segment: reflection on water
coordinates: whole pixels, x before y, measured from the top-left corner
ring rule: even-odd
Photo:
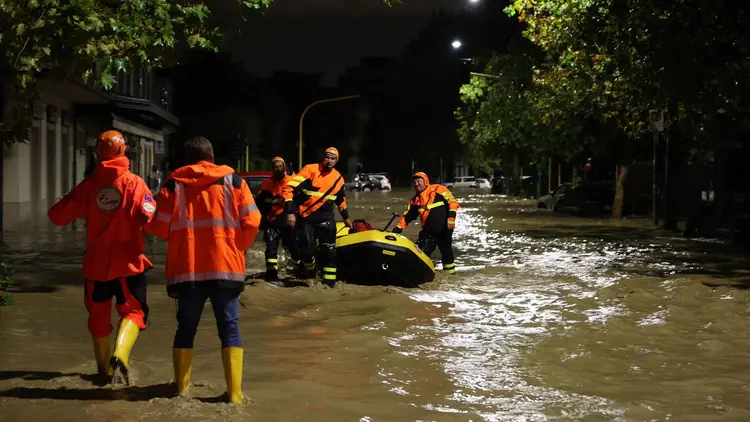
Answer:
[[[136,388],[96,387],[87,376],[94,371],[81,296],[80,257],[85,247],[81,230],[52,230],[6,235],[3,254],[18,261],[23,292],[16,295],[17,306],[0,310],[0,414],[9,419],[99,420],[103,419],[373,421],[708,420],[750,420],[750,406],[746,400],[750,375],[743,369],[750,340],[747,259],[734,246],[706,239],[688,240],[649,227],[648,222],[581,219],[537,211],[530,202],[487,195],[458,193],[462,205],[454,237],[459,272],[454,275],[438,274],[436,281],[414,290],[355,286],[282,288],[262,282],[249,286],[243,297],[242,326],[246,352],[244,391],[251,401],[238,410],[218,402],[225,388],[212,313],[206,312],[195,344],[193,400],[171,398],[171,341],[174,331],[174,303],[164,295],[159,267],[152,274],[150,327],[141,336],[132,356],[138,379]],[[365,218],[383,228],[393,212],[403,212],[409,193],[355,193],[350,199],[352,218]],[[263,266],[261,242],[249,252],[248,271],[259,272]],[[150,241],[147,251],[162,265],[164,245]],[[419,227],[409,227],[404,233],[414,239]]]

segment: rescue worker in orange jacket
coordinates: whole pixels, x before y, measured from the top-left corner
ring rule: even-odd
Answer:
[[[91,175],[87,177],[48,211],[48,217],[56,225],[64,226],[76,219],[82,218],[87,220],[87,247],[83,261],[83,275],[85,279],[85,305],[89,314],[88,327],[93,339],[94,351],[99,375],[109,377],[112,382],[116,376],[121,376],[126,384],[130,384],[129,355],[140,331],[146,328],[148,313],[146,298],[147,281],[146,272],[154,266],[143,253],[144,243],[142,229],[152,218],[156,209],[156,204],[145,182],[138,176],[130,172],[130,161],[125,157],[126,141],[122,133],[109,129],[98,136],[96,142],[96,151],[98,162]],[[113,330],[111,323],[111,304],[113,296],[120,319],[114,353],[110,355],[110,335]]]
[[[195,137],[184,143],[186,165],[173,171],[158,196],[158,212],[147,228],[148,232],[168,241],[166,267],[167,291],[169,296],[177,299],[177,317],[178,325],[173,345],[173,360],[177,393],[182,395],[188,391],[195,336],[206,300],[210,299],[215,317],[222,348],[222,357],[229,403],[241,403],[243,398],[241,389],[243,352],[239,328],[239,297],[244,288],[245,270],[245,252],[253,243],[258,232],[261,217],[246,182],[229,167],[213,164],[213,146],[205,137]]]
[[[419,235],[417,244],[426,255],[431,256],[437,246],[440,251],[444,270],[451,274],[455,272],[454,254],[452,248],[452,238],[456,215],[459,205],[452,193],[445,187],[439,184],[430,184],[428,176],[422,172],[417,172],[412,177],[412,183],[416,193],[410,202],[406,212],[392,232],[400,234],[409,223],[419,217],[422,228]]]
[[[273,177],[264,180],[255,199],[263,219],[261,226],[264,230],[264,240],[266,244],[265,256],[266,262],[266,279],[270,281],[277,280],[279,267],[278,260],[278,254],[279,242],[289,251],[293,261],[298,261],[296,246],[294,240],[294,230],[287,225],[285,210],[285,204],[282,194],[283,189],[292,178],[287,174],[285,161],[280,157],[273,157],[272,162]]]
[[[307,165],[287,183],[282,192],[285,202],[288,227],[297,227],[299,254],[307,277],[314,277],[316,265],[316,238],[319,245],[320,267],[322,271],[322,281],[332,287],[336,281],[336,226],[334,212],[334,205],[338,208],[346,226],[351,228],[352,224],[348,214],[344,188],[344,177],[334,168],[339,159],[339,151],[332,146],[325,151],[323,162]],[[299,214],[298,222],[295,213]]]

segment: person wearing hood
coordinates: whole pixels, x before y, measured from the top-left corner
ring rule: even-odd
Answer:
[[[263,218],[261,225],[264,230],[264,240],[266,244],[265,256],[266,262],[266,280],[271,281],[278,280],[278,250],[280,241],[289,252],[293,261],[298,261],[293,229],[288,226],[286,221],[284,201],[282,194],[283,187],[287,185],[292,178],[287,174],[285,161],[280,157],[275,157],[271,160],[273,176],[264,180],[255,199]]]
[[[177,393],[182,395],[188,392],[193,354],[194,340],[205,303],[210,299],[215,317],[222,349],[222,357],[229,403],[240,403],[244,400],[241,389],[243,358],[243,351],[239,328],[239,297],[244,289],[245,271],[245,251],[251,247],[258,232],[261,218],[248,185],[231,167],[214,164],[213,149],[209,139],[195,136],[184,144],[186,165],[173,171],[159,193],[157,203],[158,213],[145,230],[167,241],[166,278],[168,295],[177,300],[177,317],[178,325],[173,344],[173,360]]]
[[[392,232],[399,234],[406,228],[408,224],[419,217],[422,228],[419,234],[417,245],[426,255],[431,256],[437,246],[440,251],[444,270],[450,274],[455,273],[454,254],[452,248],[452,238],[456,216],[459,205],[452,193],[445,186],[438,184],[430,184],[428,176],[422,172],[417,172],[412,177],[412,183],[416,193],[410,201],[406,212]]]
[[[337,148],[329,147],[325,152],[322,163],[307,165],[287,183],[282,192],[285,202],[285,210],[289,227],[297,227],[299,254],[306,276],[314,278],[316,266],[316,255],[321,257],[322,282],[333,287],[337,279],[336,254],[335,244],[336,238],[336,225],[334,211],[334,206],[338,208],[346,227],[353,227],[348,212],[344,189],[344,177],[334,168],[340,158]],[[316,240],[321,252],[316,254]],[[299,213],[299,222],[295,215]]]
[[[125,155],[126,141],[122,133],[115,130],[106,130],[98,136],[96,142],[96,151],[98,162],[91,175],[87,177],[48,211],[48,217],[55,225],[64,226],[76,219],[87,219],[87,246],[83,261],[83,274],[85,281],[85,294],[84,303],[89,314],[88,328],[93,340],[95,358],[99,374],[113,380],[120,375],[126,384],[130,384],[129,355],[140,332],[146,328],[148,317],[148,308],[146,300],[147,271],[154,266],[143,253],[145,241],[141,230],[153,219],[156,204],[146,183],[138,176],[130,172],[130,161]],[[113,296],[120,319],[114,353],[110,356],[111,310]]]

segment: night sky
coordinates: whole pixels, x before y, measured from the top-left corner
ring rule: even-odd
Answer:
[[[275,70],[284,70],[308,72],[326,72],[324,83],[332,85],[347,66],[355,66],[361,57],[398,55],[404,47],[423,27],[437,8],[458,9],[467,5],[467,0],[404,0],[404,4],[389,8],[381,0],[274,0],[272,6],[265,12],[265,16],[251,18],[242,30],[242,36],[231,41],[226,48],[244,62],[249,71],[264,76]]]

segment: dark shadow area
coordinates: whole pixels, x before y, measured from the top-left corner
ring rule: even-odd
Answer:
[[[226,393],[221,394],[221,395],[213,397],[207,397],[195,398],[195,401],[196,400],[203,403],[212,404],[218,404],[227,403],[228,401],[228,397],[227,393]]]
[[[47,284],[34,285],[28,284],[30,285],[19,284],[7,290],[11,293],[54,293],[60,290],[59,287]]]
[[[746,279],[742,280],[720,281],[717,282],[711,281],[705,281],[700,283],[708,287],[714,288],[723,287],[729,287],[744,290],[750,289],[750,279]]]
[[[28,381],[49,381],[57,378],[70,377],[78,377],[82,380],[90,383],[93,385],[101,387],[107,385],[109,382],[109,377],[103,376],[95,373],[85,374],[76,372],[74,373],[66,373],[50,371],[0,371],[0,381],[7,380],[16,379]]]
[[[50,371],[0,371],[0,381],[15,379],[31,381],[48,381],[56,378],[65,377],[73,377],[78,376],[83,378],[87,374],[77,373],[66,373]]]
[[[293,277],[284,278],[280,278],[274,281],[266,281],[264,277],[265,277],[265,272],[261,272],[246,276],[245,281],[245,286],[254,286],[264,282],[267,282],[274,285],[274,286],[287,288],[304,287],[310,287],[310,284],[304,281],[292,278]]]
[[[595,239],[614,243],[637,240],[648,241],[655,240],[656,230],[631,227],[622,227],[579,225],[562,225],[551,225],[540,227],[524,227],[522,231],[524,235],[537,239],[555,239],[559,240],[567,238],[586,239]]]
[[[165,383],[149,386],[138,386],[118,388],[96,388],[76,389],[63,387],[54,389],[48,388],[26,387],[20,387],[14,388],[0,392],[0,397],[7,397],[23,399],[42,399],[88,401],[105,401],[118,400],[136,402],[147,401],[157,398],[171,398],[175,396],[174,387],[173,383]]]

